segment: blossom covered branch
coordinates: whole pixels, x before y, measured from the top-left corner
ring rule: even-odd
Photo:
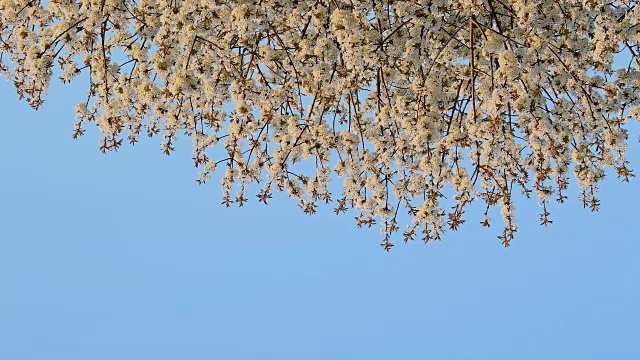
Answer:
[[[640,18],[636,1],[556,0],[101,0],[0,0],[0,71],[13,82],[20,96],[38,109],[57,65],[63,82],[69,82],[85,71],[89,80],[87,98],[76,106],[77,120],[73,137],[81,136],[91,122],[102,132],[101,151],[117,150],[125,139],[134,144],[143,135],[162,134],[162,150],[170,155],[180,135],[192,138],[195,166],[201,169],[199,183],[205,183],[222,163],[225,167],[222,185],[224,204],[245,204],[251,183],[263,184],[256,197],[266,204],[273,190],[287,191],[307,214],[316,212],[317,202],[336,203],[336,214],[356,208],[358,226],[380,224],[384,239],[381,245],[389,251],[392,233],[402,232],[405,241],[439,239],[447,228],[455,230],[464,222],[463,213],[473,201],[486,203],[483,225],[490,226],[489,208],[499,205],[505,226],[499,239],[507,247],[517,230],[514,214],[513,192],[534,193],[542,206],[541,223],[550,223],[547,203],[565,200],[571,171],[576,176],[584,206],[598,210],[597,188],[608,166],[627,182],[632,174],[625,156],[628,134],[624,124],[640,117],[638,25]],[[344,179],[340,195],[328,189],[334,174]],[[413,220],[402,231],[397,219],[399,211],[407,211]],[[296,172],[293,165],[305,161],[315,166],[313,173]],[[616,55],[628,57],[628,66],[613,67]],[[446,189],[453,194],[453,207],[444,207]],[[224,158],[210,158],[214,148],[224,149]]]

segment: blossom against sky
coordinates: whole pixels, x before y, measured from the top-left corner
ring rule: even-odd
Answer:
[[[100,136],[95,131],[76,141],[71,139],[73,106],[84,91],[73,87],[54,85],[42,109],[36,112],[18,100],[10,83],[0,82],[2,108],[0,155],[0,359],[22,360],[203,359],[416,359],[433,358],[453,360],[482,359],[637,359],[640,355],[637,340],[640,330],[637,207],[640,202],[637,178],[625,185],[612,175],[603,181],[601,212],[592,214],[571,196],[567,204],[553,207],[553,224],[546,228],[537,224],[539,207],[533,202],[516,201],[516,210],[523,221],[518,240],[506,249],[496,240],[494,230],[480,227],[480,212],[457,232],[446,234],[441,242],[399,244],[389,253],[380,250],[378,229],[355,229],[351,216],[336,216],[330,206],[320,206],[315,216],[304,215],[286,195],[276,193],[267,206],[253,199],[241,209],[220,204],[218,185],[198,186],[188,141],[180,144],[174,155],[167,157],[153,140],[143,140],[116,153],[103,154],[96,150]],[[640,148],[634,140],[629,149],[633,165],[640,163]],[[568,194],[574,195],[578,190],[571,184]]]

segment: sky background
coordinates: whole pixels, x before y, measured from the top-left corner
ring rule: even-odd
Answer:
[[[93,128],[77,141],[71,139],[75,103],[83,99],[84,84],[61,85],[55,81],[42,109],[36,112],[18,99],[10,83],[1,79],[0,90],[0,360],[251,359],[640,359],[640,237],[638,233],[639,179],[625,185],[609,173],[601,191],[602,205],[600,213],[591,213],[578,202],[575,184],[570,188],[568,204],[551,206],[553,226],[539,227],[537,201],[516,201],[519,231],[510,248],[504,249],[496,237],[501,231],[499,215],[490,229],[480,227],[480,212],[475,211],[459,232],[447,234],[442,242],[403,244],[399,236],[391,253],[382,251],[378,229],[358,230],[352,216],[335,216],[329,207],[320,207],[317,216],[304,216],[294,201],[277,192],[269,207],[258,203],[253,195],[245,208],[223,207],[217,181],[198,187],[189,143],[183,140],[172,157],[163,155],[156,137],[105,155],[98,150],[98,134]],[[634,168],[640,169],[639,126],[631,132],[629,154]]]

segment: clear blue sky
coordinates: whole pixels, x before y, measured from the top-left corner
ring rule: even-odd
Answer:
[[[18,100],[9,82],[1,79],[0,202],[0,360],[267,359],[640,359],[640,239],[638,235],[639,179],[625,185],[611,175],[603,184],[601,213],[590,213],[578,203],[574,186],[568,204],[552,207],[553,226],[539,227],[536,201],[516,203],[520,232],[508,250],[502,247],[498,238],[500,219],[492,229],[483,229],[473,215],[460,232],[447,234],[443,242],[399,244],[388,254],[381,250],[377,230],[357,230],[351,216],[336,216],[326,207],[313,217],[302,214],[296,204],[280,193],[268,207],[253,201],[242,209],[222,207],[218,183],[198,187],[189,143],[184,141],[172,157],[163,155],[155,138],[107,155],[100,154],[94,129],[78,141],[72,141],[73,107],[85,90],[82,84],[53,85],[43,109],[37,112]],[[631,138],[630,152],[634,167],[640,172],[640,150],[637,127]]]

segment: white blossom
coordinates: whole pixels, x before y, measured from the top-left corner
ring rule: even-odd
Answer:
[[[640,118],[639,11],[635,1],[557,0],[462,0],[395,1],[391,2],[290,0],[144,0],[134,1],[100,0],[0,0],[0,72],[13,82],[20,96],[38,109],[55,71],[63,82],[72,82],[84,71],[90,79],[86,98],[77,103],[74,138],[93,122],[104,136],[99,142],[101,151],[118,150],[125,136],[133,144],[144,134],[161,137],[161,150],[170,155],[180,135],[191,137],[195,164],[200,170],[199,183],[208,181],[219,166],[224,168],[221,181],[224,204],[244,204],[251,182],[263,182],[258,198],[266,204],[273,190],[285,191],[299,202],[304,213],[315,214],[317,202],[336,203],[336,214],[356,208],[358,226],[380,225],[385,249],[392,247],[391,235],[399,231],[398,212],[411,215],[404,238],[439,239],[446,229],[457,229],[469,204],[478,201],[499,207],[505,225],[500,239],[507,247],[516,232],[513,192],[534,193],[543,209],[542,224],[550,223],[546,206],[551,200],[564,201],[571,170],[582,190],[579,198],[593,210],[598,210],[597,190],[609,167],[625,180],[633,176],[625,156],[629,134],[625,123]],[[342,194],[332,194],[330,183],[334,177],[342,177]],[[631,60],[620,66],[613,59],[621,55]],[[481,224],[491,225],[487,211]]]

